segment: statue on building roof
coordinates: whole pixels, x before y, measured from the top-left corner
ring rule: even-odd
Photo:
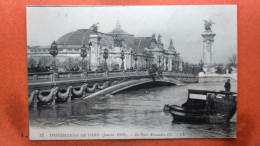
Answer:
[[[116,24],[116,28],[121,28],[119,20],[117,20]]]
[[[158,41],[157,39],[158,43],[161,43],[161,35],[159,33],[158,37]]]
[[[174,50],[173,41],[171,38],[169,46],[169,50]]]
[[[98,31],[98,26],[99,22],[97,22],[97,23],[92,25],[90,28],[91,31],[92,29],[92,31],[97,33]]]
[[[209,20],[204,20],[204,23],[205,31],[211,31],[212,24],[216,24],[214,22],[210,20],[208,21]]]
[[[155,39],[155,34],[156,36],[155,32],[152,36],[152,39]]]

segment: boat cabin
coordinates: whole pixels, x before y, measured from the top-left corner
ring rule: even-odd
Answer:
[[[231,104],[236,102],[236,93],[232,92],[218,91],[220,92],[215,91],[203,90],[199,90],[189,89],[188,92],[188,98],[186,102],[182,106],[183,108],[194,109],[198,110],[208,108],[217,108],[218,105],[222,107],[223,105],[227,104]]]

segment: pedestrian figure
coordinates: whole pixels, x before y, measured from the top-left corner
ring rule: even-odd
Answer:
[[[231,87],[230,80],[229,78],[225,83],[224,87],[226,92],[230,92]]]

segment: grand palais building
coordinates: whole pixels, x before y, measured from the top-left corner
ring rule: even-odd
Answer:
[[[132,34],[129,34],[122,29],[118,21],[115,27],[111,32],[107,33],[99,32],[97,29],[97,25],[94,25],[88,29],[80,29],[66,34],[62,36],[55,41],[57,45],[58,50],[58,54],[55,58],[59,71],[66,71],[73,67],[82,67],[81,63],[83,59],[80,54],[82,46],[86,46],[87,51],[87,55],[84,59],[87,65],[87,69],[93,71],[102,68],[102,66],[106,60],[108,70],[120,70],[123,62],[124,69],[135,69],[140,70],[149,68],[152,64],[156,64],[157,66],[162,68],[167,71],[174,71],[182,69],[182,60],[180,57],[179,53],[177,53],[173,44],[172,40],[169,40],[169,47],[164,49],[164,45],[161,41],[161,37],[159,34],[156,38],[155,34],[151,34],[151,36],[140,37],[136,37]],[[28,62],[28,67],[40,65],[43,66],[48,66],[51,64],[52,56],[50,53],[51,42],[49,46],[27,46]],[[106,48],[107,52],[107,57],[104,57],[104,52]]]

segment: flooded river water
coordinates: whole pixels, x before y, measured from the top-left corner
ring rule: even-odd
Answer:
[[[236,137],[236,117],[232,119],[230,123],[226,124],[198,124],[176,123],[172,122],[173,118],[171,114],[163,112],[163,108],[165,104],[173,104],[182,105],[187,99],[188,89],[204,89],[220,91],[218,90],[224,90],[223,81],[218,83],[201,83],[187,84],[183,86],[161,86],[149,88],[141,87],[134,88],[117,94],[104,97],[98,97],[94,99],[86,99],[88,100],[81,99],[73,100],[69,103],[64,103],[60,104],[43,106],[36,109],[30,109],[30,130],[32,131],[35,129],[41,130],[52,129],[64,129],[62,130],[71,129],[98,129],[101,131],[120,129],[132,131],[146,131],[167,132],[171,132],[173,137],[188,138],[186,137],[197,138],[209,138],[232,137]],[[232,91],[237,91],[237,82],[231,82],[232,86]]]

